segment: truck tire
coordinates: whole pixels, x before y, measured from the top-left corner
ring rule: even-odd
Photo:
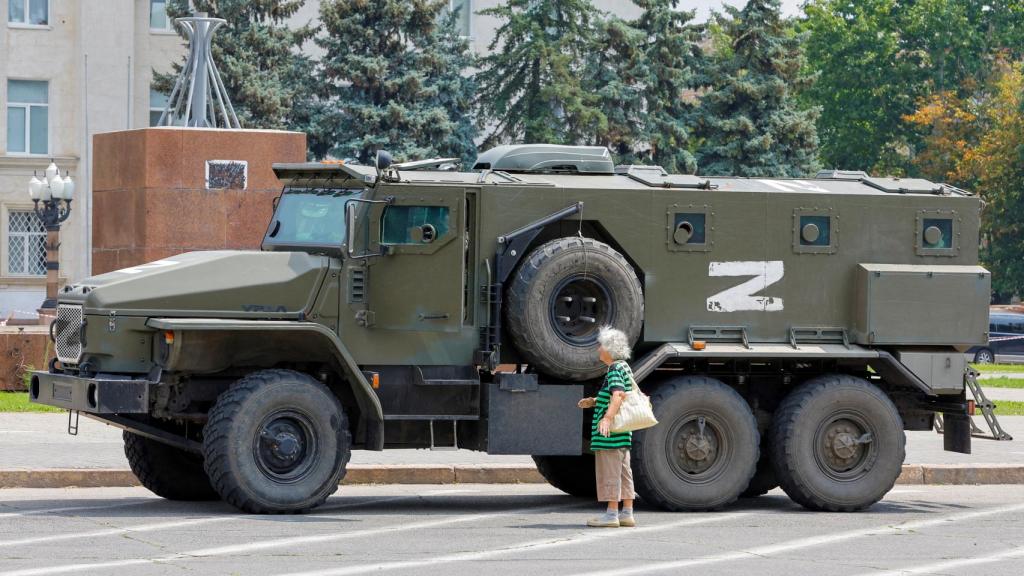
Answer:
[[[214,490],[204,469],[202,456],[163,443],[126,430],[123,433],[124,449],[130,468],[141,484],[156,495],[169,500],[186,501],[210,501],[219,499],[218,493]]]
[[[550,485],[572,496],[584,498],[597,498],[595,463],[593,453],[576,456],[532,456],[540,474],[547,480]]]
[[[273,369],[255,372],[241,379],[219,397],[210,412],[204,435],[205,467],[214,487],[224,500],[241,510],[252,513],[295,513],[309,510],[321,504],[337,489],[351,455],[351,438],[346,415],[336,396],[324,385],[308,375],[290,370]]]
[[[632,344],[639,338],[644,315],[642,290],[635,272],[626,259],[607,244],[588,238],[560,238],[538,246],[518,268],[508,292],[507,321],[512,341],[527,362],[539,372],[564,380],[581,381],[603,376],[606,369],[597,356],[597,331],[603,325],[613,326],[626,333]]]
[[[675,511],[685,510],[694,511],[718,509],[735,501],[748,486],[755,472],[759,454],[759,435],[755,418],[749,405],[737,392],[720,381],[702,376],[681,376],[673,379],[657,388],[651,398],[659,425],[634,433],[632,463],[637,492],[646,502],[664,509]]]
[[[995,362],[995,356],[991,349],[987,348],[982,348],[976,352],[974,362],[980,364],[990,364]]]
[[[766,445],[766,443],[762,437],[761,451],[761,455],[758,461],[756,471],[748,486],[741,495],[742,498],[751,498],[763,495],[775,488],[779,486],[769,455],[770,451]]]
[[[844,374],[831,374],[813,378],[792,391],[777,408],[771,432],[772,460],[781,486],[790,498],[808,509],[828,511],[854,511],[864,509],[881,499],[893,486],[900,473],[905,454],[905,437],[901,418],[893,402],[877,387],[862,378]]]

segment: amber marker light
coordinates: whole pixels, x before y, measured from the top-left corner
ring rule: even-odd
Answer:
[[[695,340],[692,344],[691,346],[693,350],[698,350],[696,351],[704,350],[706,347],[706,343],[705,341]]]
[[[974,400],[968,400],[968,407],[967,405],[968,410],[967,411],[969,416],[974,416],[976,411],[976,401]]]
[[[379,373],[374,373],[372,376],[372,388],[375,389],[379,389],[380,383],[380,378]]]
[[[164,341],[168,346],[173,345],[175,336],[173,331],[168,330],[164,332]]]

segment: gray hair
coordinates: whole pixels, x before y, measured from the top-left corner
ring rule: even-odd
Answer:
[[[610,326],[603,326],[599,330],[597,341],[610,355],[615,360],[628,360],[631,356],[631,348],[629,339],[625,333],[617,329]]]

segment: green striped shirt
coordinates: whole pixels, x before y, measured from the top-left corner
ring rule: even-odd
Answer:
[[[624,361],[617,361],[609,367],[603,386],[596,396],[596,402],[592,424],[591,445],[592,450],[605,450],[631,447],[631,432],[617,433],[612,433],[607,437],[601,435],[598,430],[598,425],[605,414],[614,392],[619,391],[627,392],[633,388],[633,376],[630,366]]]

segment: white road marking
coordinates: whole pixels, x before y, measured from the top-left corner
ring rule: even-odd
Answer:
[[[791,540],[744,550],[700,557],[687,560],[648,563],[640,566],[596,572],[579,573],[570,576],[624,576],[653,573],[768,556],[801,549],[827,545],[867,536],[879,536],[892,535],[934,526],[962,522],[994,515],[1005,514],[1024,510],[1024,503],[1012,506],[998,507],[904,523],[896,526],[881,526]]]
[[[508,516],[557,510],[583,506],[582,502],[562,505],[526,508],[505,512],[448,517],[443,519],[397,525],[358,531],[282,538],[200,549],[151,558],[129,559],[96,563],[82,563],[0,572],[0,576],[41,576],[106,569],[123,568],[132,566],[160,564],[168,562],[243,554],[272,549],[330,542],[349,539],[366,538],[391,533],[427,529],[448,525]]]
[[[111,528],[89,532],[80,532],[11,540],[0,541],[0,548],[25,545],[30,545],[86,538],[95,538],[133,533],[140,533],[179,528],[239,519],[238,515],[219,517],[191,519],[139,525],[128,527]]]
[[[576,537],[568,537],[538,540],[502,548],[472,552],[462,552],[418,560],[387,562],[383,563],[295,573],[291,573],[285,576],[348,576],[356,574],[413,568],[423,569],[441,564],[481,560],[512,553],[541,550],[571,545],[581,544],[612,537],[624,538],[643,533],[660,531],[675,528],[728,520],[751,515],[751,511],[741,513],[717,514],[696,518],[691,518],[663,524],[626,529],[592,529]]]
[[[893,489],[886,494],[906,494],[919,493],[924,492],[924,490],[908,489]]]
[[[1017,547],[981,557],[961,558],[924,565],[906,567],[884,572],[875,571],[857,576],[901,576],[908,575],[942,573],[948,570],[968,566],[973,568],[983,564],[1024,557],[1024,547]],[[977,569],[971,572],[978,573]]]
[[[45,509],[25,510],[26,511],[0,513],[0,519],[4,518],[46,514],[53,514],[67,512],[72,512],[115,508],[132,506],[162,501],[158,498],[154,497],[142,501],[122,502],[112,504],[66,507]]]

